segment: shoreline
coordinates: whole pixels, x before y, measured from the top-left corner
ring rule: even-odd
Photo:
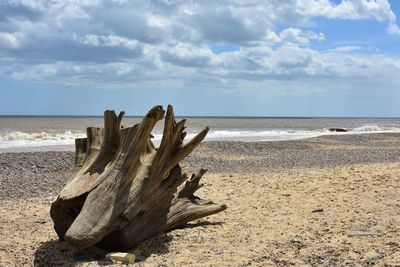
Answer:
[[[133,250],[139,261],[138,266],[166,265],[171,266],[205,266],[216,265],[229,266],[346,265],[380,265],[395,266],[400,263],[400,227],[400,214],[398,208],[400,201],[400,134],[373,134],[369,135],[325,136],[305,140],[272,142],[204,142],[183,162],[193,173],[202,167],[209,169],[204,178],[205,186],[198,192],[198,196],[228,205],[227,211],[191,223],[185,228],[175,230],[146,241]],[[79,251],[58,240],[48,213],[51,202],[68,180],[74,159],[74,152],[52,152],[0,153],[0,265],[61,265],[68,261],[78,266],[107,265],[103,257],[105,252],[94,249]],[[362,233],[368,236],[356,236]]]
[[[245,137],[232,136],[232,140],[227,139],[223,140],[215,140],[215,136],[208,139],[207,138],[201,143],[229,142],[236,143],[255,143],[282,142],[305,141],[310,140],[318,138],[340,138],[344,136],[350,138],[353,136],[361,136],[365,135],[378,136],[382,135],[393,136],[400,136],[400,131],[378,131],[354,132],[348,131],[350,132],[324,132],[316,133],[307,137],[293,137],[286,139],[262,140],[263,139],[258,140],[259,137],[255,137],[247,136],[248,140],[240,140]],[[53,144],[36,145],[32,146],[26,145],[27,146],[4,147],[0,147],[0,154],[7,153],[41,152],[62,151],[73,151],[76,149],[72,139],[70,144],[60,144],[56,145],[52,143]],[[160,142],[160,138],[152,141],[157,147]],[[158,134],[160,137],[161,139],[161,134]],[[83,132],[81,136],[84,136]],[[258,132],[254,132],[255,134]],[[47,140],[43,140],[44,142]]]

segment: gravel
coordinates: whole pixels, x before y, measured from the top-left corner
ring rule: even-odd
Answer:
[[[367,163],[389,163],[400,162],[400,134],[364,134],[360,135],[343,135],[327,136],[303,140],[293,141],[265,142],[204,142],[202,146],[184,161],[193,167],[203,166],[214,172],[250,172],[255,169],[267,171],[276,168],[300,168],[323,167],[331,167]]]
[[[343,135],[327,136],[304,140],[272,142],[204,142],[182,163],[189,166],[191,170],[195,171],[202,167],[207,168],[210,172],[229,173],[251,172],[256,169],[266,171],[276,168],[290,169],[295,168],[330,167],[362,163],[387,163],[400,162],[400,134],[364,134],[360,135]],[[52,196],[61,190],[68,180],[73,166],[74,152],[61,152],[51,151],[49,152],[7,153],[0,153],[0,199]]]
[[[69,174],[73,166],[74,157],[74,153],[70,152],[58,152],[53,151],[49,152],[10,153],[0,153],[0,200],[14,198],[40,197],[44,196],[48,196],[60,191],[69,178]]]

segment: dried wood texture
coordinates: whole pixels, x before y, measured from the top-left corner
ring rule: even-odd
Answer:
[[[153,236],[181,226],[193,220],[226,210],[226,206],[203,200],[193,194],[201,187],[200,180],[206,170],[202,169],[198,174],[193,174],[189,179],[178,163],[192,152],[195,147],[202,141],[208,132],[207,127],[186,144],[182,144],[185,136],[185,120],[176,123],[171,105],[167,107],[163,135],[159,148],[156,149],[151,140],[151,132],[157,122],[163,118],[165,113],[161,106],[156,106],[150,110],[141,123],[128,128],[121,128],[122,112],[117,117],[114,111],[105,111],[104,118],[105,124],[104,128],[87,128],[87,138],[76,139],[76,149],[75,166],[71,179],[52,204],[50,213],[54,223],[54,227],[59,237],[80,248],[85,248],[93,245],[109,249],[128,249]]]

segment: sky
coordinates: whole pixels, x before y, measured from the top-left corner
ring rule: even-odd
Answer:
[[[400,117],[400,0],[152,0],[142,1],[102,0],[1,0],[0,5],[0,115],[101,115],[105,109],[125,110],[127,115],[143,115],[151,106],[173,104],[177,115],[188,116],[305,116]]]

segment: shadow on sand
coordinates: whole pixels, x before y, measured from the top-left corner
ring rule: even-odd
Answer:
[[[105,256],[109,251],[104,250],[94,247],[82,250],[80,250],[68,244],[67,242],[59,240],[53,240],[44,243],[37,249],[34,255],[34,262],[33,266],[37,267],[48,266],[74,266],[79,263],[96,261],[102,265],[110,264],[111,262],[106,260]],[[131,251],[136,257],[136,261],[140,262],[145,260],[153,254],[160,255],[169,253],[169,244],[172,240],[172,236],[168,234],[161,234],[142,243]],[[202,221],[200,222],[187,224],[179,229],[200,227],[216,225],[221,225],[224,223],[218,222],[214,222]]]
[[[34,261],[33,266],[73,266],[78,263],[81,262],[100,261],[98,262],[104,261],[104,256],[108,252],[94,247],[83,250],[80,250],[71,246],[67,242],[59,240],[53,240],[44,243],[37,249],[34,255]]]
[[[34,261],[33,266],[37,267],[52,266],[74,266],[79,263],[96,261],[102,265],[110,264],[111,262],[106,260],[105,256],[109,251],[104,250],[94,247],[82,250],[75,248],[64,241],[54,240],[42,244],[36,251],[34,255]],[[143,261],[153,254],[164,254],[169,253],[168,244],[173,238],[166,234],[162,234],[148,240],[132,251],[136,255],[137,261]]]

